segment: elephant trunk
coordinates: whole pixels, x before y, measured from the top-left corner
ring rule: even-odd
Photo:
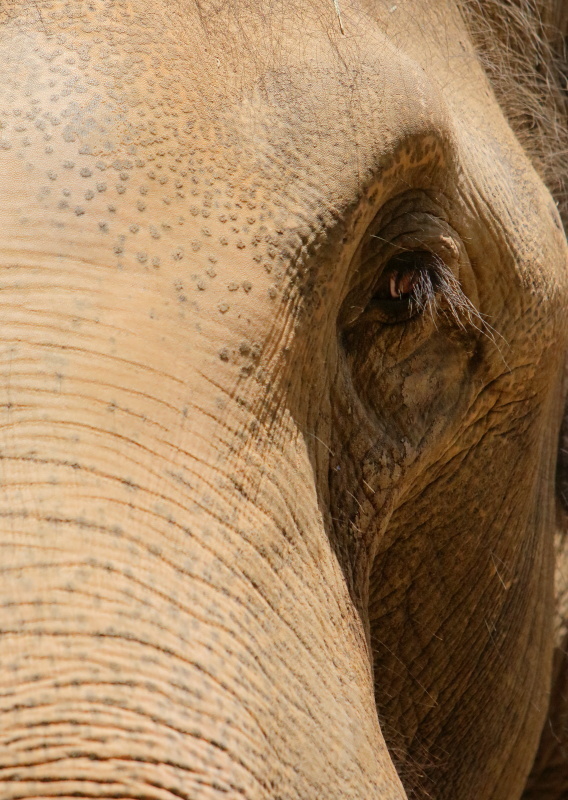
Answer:
[[[172,368],[168,373],[158,364],[156,343],[123,333],[121,348],[116,346],[117,333],[75,339],[71,347],[65,325],[46,343],[45,330],[23,341],[15,328],[3,346],[3,360],[10,377],[3,412],[1,525],[3,603],[0,610],[2,676],[0,746],[0,794],[4,800],[79,796],[89,798],[206,798],[403,797],[402,791],[378,728],[365,635],[328,542],[317,506],[309,458],[290,417],[279,428],[238,438],[253,417],[249,406],[218,391],[206,378],[190,387]]]

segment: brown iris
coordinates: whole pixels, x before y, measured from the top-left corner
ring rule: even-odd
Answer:
[[[405,299],[412,295],[420,280],[420,272],[416,270],[402,272],[395,269],[389,272],[389,293],[390,299],[396,300]]]
[[[387,263],[375,288],[373,301],[407,302],[420,295],[431,272],[435,257],[431,253],[423,251],[406,251],[391,258]]]
[[[408,320],[430,308],[434,308],[438,291],[442,285],[441,275],[446,266],[434,252],[422,251],[404,251],[392,257],[385,265],[375,285],[368,308],[378,314],[383,322],[394,323]]]

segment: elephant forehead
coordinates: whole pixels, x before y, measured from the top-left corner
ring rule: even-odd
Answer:
[[[345,37],[340,36],[334,3],[287,4],[280,11],[262,4],[228,3],[224,11],[187,2],[153,6],[142,0],[128,8],[97,0],[73,5],[54,1],[48,14],[33,15],[26,4],[11,4],[19,13],[5,15],[0,54],[6,81],[0,91],[4,112],[0,154],[8,155],[8,173],[22,176],[7,199],[26,211],[18,220],[17,238],[25,238],[25,219],[31,235],[39,219],[49,225],[42,247],[52,238],[61,255],[69,239],[81,246],[89,234],[100,238],[100,257],[123,265],[126,255],[148,265],[168,259],[183,260],[214,246],[254,271],[256,262],[269,270],[275,254],[287,261],[350,219],[349,212],[394,171],[404,188],[407,168],[417,161],[429,161],[431,176],[457,175],[455,161],[486,197],[494,194],[494,159],[485,155],[496,136],[505,142],[499,153],[500,191],[490,205],[490,216],[500,221],[513,196],[516,219],[507,222],[511,235],[529,240],[542,212],[528,190],[536,184],[495,103],[487,95],[480,68],[450,5],[436,2],[415,3],[412,14],[395,4],[389,8],[361,3],[344,10]],[[516,173],[506,166],[511,159],[518,162]],[[105,243],[98,231],[111,233]]]
[[[86,216],[99,202],[99,224],[129,239],[136,224],[149,235],[148,259],[160,229],[184,218],[186,239],[190,224],[195,231],[186,243],[189,253],[205,243],[213,222],[225,225],[221,238],[238,246],[255,237],[255,244],[281,247],[282,231],[291,229],[293,241],[302,227],[317,228],[344,215],[345,207],[357,203],[364,184],[394,159],[402,164],[416,156],[400,143],[426,135],[440,156],[451,137],[444,102],[421,68],[376,29],[370,41],[357,39],[341,52],[321,20],[299,28],[293,15],[285,20],[275,40],[278,21],[265,22],[272,34],[271,55],[247,48],[247,36],[239,29],[228,49],[228,35],[213,28],[199,36],[174,4],[158,16],[141,3],[139,15],[100,1],[71,7],[57,3],[42,17],[6,18],[0,35],[0,60],[7,79],[0,92],[3,111],[1,145],[8,173],[21,175],[9,200],[20,199],[28,220],[40,204],[42,218],[57,210],[51,226],[60,249],[63,245],[62,226],[84,239]],[[250,27],[251,40],[260,37],[258,15],[243,13],[242,28]],[[116,221],[128,218],[131,223],[119,232]],[[349,24],[360,33],[361,14]],[[150,197],[157,201],[160,213],[151,207]],[[331,24],[337,24],[332,5]]]
[[[40,20],[7,22],[3,34],[3,61],[10,70],[13,88],[36,95],[36,109],[65,141],[79,141],[94,154],[113,155],[137,148],[158,157],[185,156],[193,151],[219,167],[246,166],[251,173],[262,171],[262,156],[280,154],[287,142],[288,150],[314,160],[314,146],[321,152],[335,148],[318,172],[326,171],[326,180],[346,172],[345,165],[357,153],[360,161],[365,161],[371,149],[388,149],[393,139],[427,125],[442,135],[445,127],[435,81],[393,44],[393,38],[361,12],[349,23],[355,35],[337,44],[325,20],[310,17],[305,9],[299,18],[292,9],[286,17],[276,20],[271,14],[249,13],[243,7],[222,27],[214,14],[204,30],[191,21],[192,3],[183,4],[185,16],[164,5],[163,14],[149,13],[145,3],[138,1],[139,15],[100,1],[88,4],[78,2],[71,11],[67,4]],[[269,47],[258,42],[270,36]],[[333,12],[333,3],[321,4]],[[332,12],[330,24],[338,24]]]

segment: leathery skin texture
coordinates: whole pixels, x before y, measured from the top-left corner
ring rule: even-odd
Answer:
[[[411,9],[360,0],[342,10],[342,36],[333,2],[302,3],[76,0],[7,1],[0,8],[0,299],[2,380],[0,406],[0,799],[64,798],[305,800],[439,798],[512,800],[521,797],[547,710],[553,646],[554,470],[563,399],[561,373],[566,350],[566,243],[554,204],[504,121],[454,3],[419,0]],[[399,253],[419,254],[432,289],[424,313],[404,315]],[[414,288],[416,265],[402,288]]]

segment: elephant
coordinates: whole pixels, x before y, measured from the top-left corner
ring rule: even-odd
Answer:
[[[565,425],[568,286],[566,220],[566,114],[562,49],[568,27],[562,0],[3,0],[0,8],[0,253],[1,277],[0,524],[0,799],[86,798],[132,800],[509,800],[565,797],[568,790],[565,640],[566,557]]]

